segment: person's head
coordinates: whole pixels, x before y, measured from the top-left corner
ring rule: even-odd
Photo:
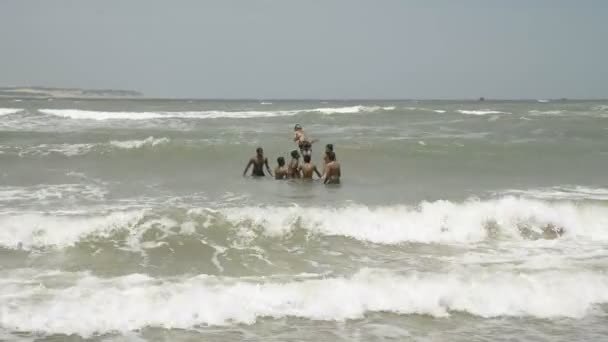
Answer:
[[[299,159],[300,156],[298,151],[297,150],[293,150],[291,153],[291,156],[294,158]]]
[[[333,144],[327,144],[326,147],[326,152],[333,152],[334,148],[333,149]]]
[[[284,157],[278,157],[277,160],[278,165],[282,167],[283,166],[285,165],[285,161]]]
[[[257,155],[259,156],[263,156],[263,148],[259,147],[256,150]]]
[[[305,154],[307,155],[304,155],[303,159],[305,163],[310,163],[311,159],[311,156],[309,154]]]
[[[294,127],[294,131],[297,131],[302,130],[302,126],[300,124],[296,124]]]
[[[336,157],[335,153],[330,151],[330,152],[327,153],[327,155],[330,161],[335,161]]]

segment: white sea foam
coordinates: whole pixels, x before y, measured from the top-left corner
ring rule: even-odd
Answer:
[[[360,105],[356,106],[345,107],[325,108],[319,108],[311,110],[300,110],[302,111],[306,111],[319,112],[325,114],[337,114],[335,113],[343,114],[354,113],[371,112],[380,111],[378,110],[390,111],[395,110],[396,106],[387,106],[383,107],[377,106],[365,106]]]
[[[559,186],[557,187],[528,190],[508,190],[503,193],[539,199],[554,200],[591,200],[608,201],[608,188],[596,188],[580,186]]]
[[[171,112],[117,112],[95,111],[72,109],[40,109],[39,113],[73,119],[100,120],[140,120],[163,119],[175,118],[190,119],[242,118],[277,117],[288,116],[292,116],[304,113],[339,114],[364,113],[382,110],[388,111],[396,109],[391,106],[386,107],[372,106],[351,106],[347,107],[335,107],[304,109],[268,111],[221,111],[217,110],[201,111]]]
[[[457,110],[457,112],[467,115],[481,115],[500,114],[511,114],[511,113],[493,110]]]
[[[15,114],[19,112],[23,111],[23,109],[13,108],[0,108],[0,116]]]
[[[551,101],[544,99],[538,99],[540,100],[536,100],[540,103],[547,103]]]
[[[600,105],[596,107],[594,107],[594,110],[603,111],[608,111],[608,105]]]
[[[109,145],[123,149],[137,149],[146,146],[156,146],[166,144],[170,142],[170,139],[166,138],[159,138],[155,139],[154,137],[148,137],[148,138],[141,140],[116,141],[111,141]]]
[[[340,208],[302,208],[298,207],[278,208],[259,208],[255,207],[227,209],[221,211],[228,221],[238,225],[252,225],[260,227],[269,235],[285,235],[298,226],[322,235],[342,236],[364,241],[387,244],[397,244],[405,242],[444,243],[468,243],[481,241],[488,238],[495,227],[501,237],[511,239],[523,239],[521,229],[537,234],[543,234],[549,229],[563,230],[563,238],[608,240],[608,208],[600,205],[580,205],[569,202],[551,202],[514,197],[506,197],[500,199],[484,201],[474,200],[461,203],[455,203],[447,201],[425,202],[416,207],[404,206],[369,207],[356,205]]]
[[[528,112],[530,113],[528,114],[535,115],[558,115],[563,114],[563,111],[559,110],[554,110],[542,111],[536,110],[532,110]]]
[[[312,320],[339,321],[362,318],[368,312],[388,312],[400,315],[419,314],[445,318],[454,312],[463,312],[484,318],[505,316],[545,318],[565,317],[580,318],[592,314],[593,305],[608,303],[608,275],[586,271],[568,272],[548,271],[530,274],[509,272],[419,273],[398,274],[387,270],[363,269],[351,276],[313,279],[294,279],[281,282],[271,281],[266,278],[246,279],[205,276],[167,280],[136,274],[114,278],[100,278],[85,273],[71,274],[57,271],[47,275],[37,270],[5,273],[0,284],[0,291],[8,295],[0,297],[0,325],[11,330],[40,332],[46,334],[76,334],[84,337],[113,332],[127,332],[148,327],[187,329],[202,325],[218,325],[253,324],[260,318],[274,318],[295,317]],[[40,286],[48,277],[55,279],[62,277],[68,280],[68,286]]]
[[[138,221],[143,215],[143,211],[136,211],[132,212],[117,212],[104,215],[93,216],[89,215],[46,215],[37,213],[9,214],[0,214],[0,245],[6,248],[19,249],[27,249],[47,247],[66,247],[71,246],[83,238],[92,235],[103,237],[117,229],[127,229]]]
[[[474,243],[497,238],[510,241],[524,241],[530,238],[557,238],[575,241],[608,241],[608,207],[597,204],[584,204],[567,201],[554,202],[516,197],[506,197],[501,199],[483,201],[475,200],[459,203],[446,201],[424,202],[417,206],[391,206],[373,207],[354,205],[338,208],[304,207],[239,207],[216,209],[190,209],[183,220],[210,223],[209,219],[226,221],[236,228],[234,233],[246,240],[262,234],[271,238],[291,235],[295,229],[303,229],[322,236],[340,236],[362,241],[384,244],[399,244],[408,242],[431,243]],[[144,212],[118,211],[110,214],[72,215],[12,214],[0,214],[0,246],[11,248],[65,247],[91,235],[105,236],[116,229],[130,229],[135,239],[128,244],[137,250],[138,238],[148,227],[150,218],[140,221]],[[159,228],[166,229],[168,235],[179,223],[172,220],[170,225],[164,226],[168,221],[158,217]],[[156,204],[147,203],[144,207],[150,208]]]
[[[59,144],[44,144],[29,146],[0,146],[0,153],[14,153],[20,156],[47,156],[55,153],[62,154],[69,157],[84,155],[93,151],[102,152],[107,152],[113,149],[119,149],[123,150],[134,149],[138,149],[144,147],[154,147],[164,145],[172,141],[168,138],[164,137],[160,138],[149,137],[141,140],[115,140],[108,142],[95,143]],[[210,144],[210,141],[205,142]]]
[[[430,112],[441,113],[445,113],[448,111],[444,110],[434,109],[418,107],[404,107],[403,109],[407,110],[416,111]]]
[[[52,200],[64,199],[62,200],[78,199],[101,200],[107,194],[107,190],[97,185],[89,184],[50,184],[48,185],[40,185],[29,187],[24,187],[6,186],[0,187],[0,203],[5,202],[32,202],[37,203]]]

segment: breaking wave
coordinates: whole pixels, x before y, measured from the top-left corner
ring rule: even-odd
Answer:
[[[104,120],[136,120],[165,119],[174,118],[191,119],[244,118],[276,117],[287,116],[292,116],[304,113],[337,114],[362,113],[366,113],[384,110],[388,111],[396,109],[392,106],[383,107],[377,106],[360,106],[316,108],[310,109],[280,110],[272,111],[221,111],[217,110],[201,111],[167,112],[117,112],[95,111],[72,109],[40,109],[39,112],[44,114],[73,119]]]
[[[585,200],[608,201],[608,188],[594,188],[582,186],[558,186],[550,188],[527,190],[508,190],[502,193],[504,193],[532,198],[548,200]]]
[[[511,197],[483,201],[474,200],[458,203],[446,201],[424,202],[415,207],[402,205],[374,207],[355,205],[337,208],[311,207],[245,207],[210,209],[181,207],[144,209],[135,211],[116,211],[108,214],[46,215],[38,213],[0,214],[0,246],[7,248],[33,249],[40,248],[63,248],[92,239],[125,239],[123,232],[128,233],[130,245],[137,250],[139,244],[160,241],[169,236],[204,236],[213,228],[228,238],[252,242],[259,238],[265,239],[290,238],[297,230],[322,237],[337,236],[364,242],[393,245],[412,242],[421,243],[464,244],[481,242],[490,239],[511,240],[562,239],[604,241],[608,240],[608,206],[561,201],[557,202]],[[145,232],[152,228],[163,233],[152,241],[145,237]]]
[[[11,108],[0,108],[0,116],[8,115],[13,114],[19,113],[19,112],[23,111],[23,109]]]
[[[12,294],[0,298],[3,313],[0,317],[0,325],[18,331],[33,331],[48,334],[77,334],[84,337],[113,332],[127,332],[148,327],[188,329],[206,325],[217,326],[240,324],[253,324],[264,318],[277,319],[292,317],[314,320],[339,321],[364,318],[365,314],[372,312],[388,312],[400,315],[418,314],[444,318],[457,311],[485,318],[507,316],[545,318],[561,317],[580,318],[590,314],[594,305],[608,303],[608,276],[585,271],[569,272],[548,271],[530,274],[507,272],[424,273],[416,272],[401,274],[385,270],[365,268],[348,277],[323,277],[312,275],[279,281],[263,278],[233,278],[202,275],[175,279],[154,278],[140,274],[111,278],[101,278],[85,273],[52,272],[48,274],[27,270],[4,275],[0,285],[0,291]],[[65,286],[43,286],[43,282],[59,277],[70,279]],[[16,285],[22,288],[18,293],[12,290]]]
[[[481,115],[500,114],[511,114],[511,113],[493,110],[457,110],[457,112],[467,115]]]
[[[48,156],[56,153],[70,157],[84,155],[92,152],[107,153],[113,150],[128,150],[139,149],[149,147],[156,147],[169,144],[172,141],[167,137],[157,138],[151,136],[144,139],[136,140],[114,140],[103,143],[89,143],[67,144],[44,144],[29,146],[0,146],[0,153],[7,154],[14,154],[22,157],[27,156]]]
[[[160,138],[156,139],[153,137],[148,137],[148,138],[141,140],[116,141],[111,141],[109,144],[115,147],[123,149],[137,149],[146,146],[155,146],[165,144],[170,142],[170,139],[166,138]]]
[[[533,110],[529,111],[529,114],[534,115],[539,115],[537,116],[544,115],[560,115],[564,113],[563,111],[559,110],[554,110],[542,111],[536,110]]]

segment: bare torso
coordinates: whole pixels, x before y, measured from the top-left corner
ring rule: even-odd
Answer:
[[[255,157],[251,159],[251,162],[253,166],[252,172],[252,176],[265,176],[263,169],[264,164],[267,162],[266,158],[260,157]]]
[[[278,166],[275,170],[275,179],[282,179],[287,178],[288,172],[287,167],[283,166],[282,167]]]
[[[328,184],[339,184],[341,175],[340,164],[336,161],[335,161],[328,163],[326,166],[326,178],[325,183]]]
[[[299,167],[299,160],[297,159],[292,159],[289,164],[288,166],[287,173],[287,177],[292,178],[300,178]]]
[[[313,179],[313,175],[315,168],[315,166],[311,163],[304,163],[301,167],[302,174],[302,178],[305,179]]]

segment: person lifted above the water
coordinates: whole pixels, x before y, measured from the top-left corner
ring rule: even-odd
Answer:
[[[291,153],[292,159],[289,164],[288,166],[287,177],[290,178],[300,178],[299,163],[299,158],[300,156],[297,150],[293,150]]]
[[[278,157],[277,160],[278,165],[275,169],[275,179],[279,180],[287,178],[288,173],[288,169],[285,165],[285,161],[284,157]]]
[[[322,176],[319,172],[316,166],[312,163],[311,162],[311,156],[306,154],[303,158],[304,162],[304,164],[300,166],[300,169],[302,173],[302,177],[303,179],[312,180],[313,178],[313,173],[316,173],[319,178],[323,177]]]
[[[340,164],[336,161],[336,157],[334,152],[328,152],[327,155],[329,159],[329,163],[326,166],[324,178],[324,184],[340,184],[340,179],[341,175]]]
[[[312,140],[308,139],[301,125],[297,123],[294,128],[294,136],[293,140],[297,143],[301,153],[303,156],[312,154],[312,144],[317,141],[314,139]]]
[[[256,156],[252,157],[249,161],[242,175],[245,176],[250,167],[253,165],[252,173],[251,175],[255,177],[260,177],[265,176],[263,168],[265,164],[265,168],[272,177],[272,172],[269,166],[267,158],[264,157],[263,150],[260,146],[256,150]]]

